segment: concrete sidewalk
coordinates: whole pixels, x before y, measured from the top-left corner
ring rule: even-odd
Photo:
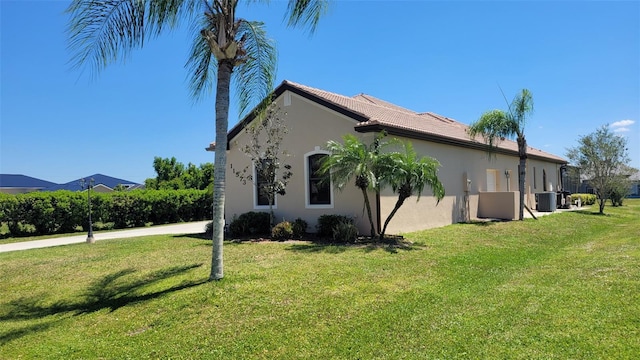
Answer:
[[[165,225],[107,232],[94,232],[94,237],[96,241],[154,235],[177,234],[191,234],[204,233],[206,224],[210,221],[195,222]],[[87,234],[71,236],[5,244],[0,244],[0,252],[5,252],[57,246],[78,243],[82,243],[86,242]]]

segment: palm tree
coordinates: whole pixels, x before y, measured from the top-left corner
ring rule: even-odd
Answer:
[[[417,194],[417,201],[419,201],[421,194],[424,189],[425,185],[430,187],[438,203],[445,196],[445,190],[437,175],[437,170],[440,164],[436,159],[425,156],[419,158],[410,141],[402,144],[404,152],[391,153],[381,162],[385,163],[383,168],[381,177],[383,185],[389,184],[392,187],[393,191],[398,193],[398,198],[392,211],[385,221],[380,237],[382,241],[386,232],[387,226],[398,210],[410,196]]]
[[[489,151],[492,152],[496,147],[498,142],[505,138],[511,138],[515,136],[518,144],[519,166],[519,190],[520,194],[519,220],[523,220],[526,171],[527,157],[527,146],[524,133],[524,129],[527,118],[533,111],[533,101],[531,92],[527,89],[523,89],[515,97],[509,105],[508,111],[496,110],[485,112],[478,121],[470,125],[469,132],[472,139],[478,134],[482,135],[485,141],[489,146]]]
[[[326,147],[331,153],[322,164],[320,171],[324,173],[330,172],[332,181],[339,190],[343,190],[347,183],[353,178],[355,178],[355,186],[360,189],[363,195],[365,207],[370,225],[371,237],[375,237],[377,233],[372,216],[371,207],[368,195],[369,190],[379,191],[380,150],[389,144],[381,140],[386,135],[383,133],[379,133],[371,145],[366,145],[359,139],[355,135],[349,134],[343,136],[344,145],[332,140],[328,141]]]
[[[126,58],[132,49],[141,48],[145,41],[155,37],[167,30],[175,29],[184,22],[189,22],[198,30],[186,66],[190,72],[190,84],[192,96],[198,100],[209,92],[215,79],[216,145],[214,172],[213,238],[211,280],[223,279],[223,247],[226,156],[230,84],[233,73],[240,104],[240,112],[244,113],[250,103],[262,100],[271,91],[275,72],[276,59],[274,43],[267,39],[263,24],[236,18],[237,0],[73,0],[67,11],[71,17],[68,28],[70,48],[73,52],[74,66],[82,66],[88,63],[96,73],[120,58]],[[289,25],[306,27],[313,32],[327,7],[327,0],[289,0],[286,17]]]

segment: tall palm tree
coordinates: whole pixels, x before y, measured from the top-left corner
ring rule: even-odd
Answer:
[[[508,111],[496,110],[485,112],[478,121],[470,125],[469,132],[472,139],[479,134],[483,137],[485,141],[489,146],[489,152],[495,150],[498,142],[505,138],[512,138],[515,136],[518,144],[519,166],[519,189],[520,195],[519,220],[523,220],[524,210],[524,202],[527,156],[527,145],[524,133],[524,130],[527,118],[533,111],[533,101],[531,92],[527,89],[523,89],[515,97],[509,105]]]
[[[431,189],[438,202],[445,196],[445,190],[437,175],[437,171],[440,164],[436,159],[426,156],[418,158],[418,156],[410,142],[402,142],[403,152],[389,153],[387,158],[381,162],[385,163],[382,170],[381,179],[383,185],[387,184],[391,186],[394,192],[398,192],[398,198],[393,209],[385,221],[380,237],[383,241],[389,223],[399,209],[409,197],[416,193],[418,201],[425,186],[427,186]]]
[[[322,164],[320,171],[324,173],[329,172],[334,185],[341,191],[354,177],[356,187],[361,190],[364,200],[364,204],[370,225],[371,237],[375,237],[377,233],[372,216],[371,207],[368,195],[368,190],[373,190],[378,191],[381,160],[380,155],[380,150],[389,144],[381,140],[386,134],[380,133],[370,145],[366,145],[358,138],[355,135],[349,134],[343,136],[343,144],[332,140],[328,141],[326,147],[331,153]]]
[[[196,100],[208,93],[215,80],[216,144],[214,171],[213,242],[211,280],[223,279],[223,247],[226,157],[230,85],[233,73],[240,104],[240,113],[244,113],[250,103],[261,100],[271,91],[275,72],[276,58],[274,45],[267,37],[262,23],[249,21],[236,17],[237,0],[73,0],[67,11],[71,17],[68,28],[70,48],[73,52],[74,65],[82,66],[88,63],[96,73],[120,58],[126,58],[132,49],[141,48],[146,40],[156,37],[165,31],[174,29],[186,21],[198,30],[186,66],[190,72],[191,93]],[[289,0],[286,15],[288,25],[306,27],[313,32],[327,7],[327,0]]]

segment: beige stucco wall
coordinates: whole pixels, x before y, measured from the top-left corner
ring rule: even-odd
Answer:
[[[518,219],[519,215],[519,191],[481,192],[479,193],[478,212],[478,217],[485,218],[492,218],[510,220]]]
[[[355,186],[347,186],[341,192],[334,188],[333,195],[333,206],[306,206],[305,153],[322,152],[327,141],[332,139],[341,140],[342,134],[352,133],[356,122],[336,112],[329,110],[293,93],[286,92],[276,100],[282,111],[286,113],[285,122],[289,132],[284,139],[282,146],[290,155],[284,162],[291,165],[293,174],[284,196],[277,196],[275,214],[277,223],[284,219],[292,221],[299,217],[309,224],[308,231],[314,232],[318,217],[325,214],[337,214],[355,217],[360,233],[369,234],[367,216],[362,212],[363,206],[362,195]],[[234,169],[241,170],[251,163],[249,159],[240,149],[247,140],[247,136],[243,131],[231,141],[227,161],[225,214],[228,224],[234,216],[249,211],[268,211],[268,207],[254,207],[254,188],[252,184],[243,185],[233,172]],[[373,216],[375,220],[375,196],[371,196]],[[292,103],[285,107],[283,99],[289,95]]]
[[[495,191],[518,191],[518,157],[496,154],[489,156],[486,152],[455,146],[415,140],[410,140],[418,153],[436,158],[441,164],[438,176],[445,187],[446,197],[438,204],[428,188],[417,203],[415,196],[408,198],[389,224],[387,234],[398,234],[460,222],[478,217],[479,193],[487,190],[487,169],[493,169],[496,175]],[[359,134],[354,131],[355,121],[340,114],[287,91],[277,99],[277,103],[286,114],[285,121],[289,131],[283,142],[283,147],[291,155],[284,161],[292,165],[293,176],[288,186],[286,195],[277,197],[275,210],[276,222],[301,218],[308,222],[310,231],[314,231],[319,216],[325,214],[340,214],[354,217],[362,234],[369,234],[369,225],[364,212],[362,195],[355,186],[349,185],[341,192],[334,188],[334,206],[310,208],[305,197],[305,154],[322,151],[328,140],[340,141],[343,134],[352,133],[369,142],[374,134]],[[230,142],[226,183],[226,218],[229,223],[234,216],[249,211],[268,211],[267,207],[254,207],[254,188],[252,184],[243,185],[232,171],[242,169],[251,162],[239,149],[247,140],[246,134],[242,132]],[[530,196],[527,201],[534,207],[534,192],[542,192],[542,169],[546,171],[547,181],[556,191],[558,183],[559,165],[542,161],[528,159],[526,194]],[[394,206],[397,196],[387,187],[382,191],[380,199],[381,227]],[[375,193],[369,193],[374,220],[377,218]],[[536,168],[536,182],[533,188],[533,167]],[[290,105],[284,106],[284,98],[290,98]],[[510,180],[505,175],[505,171],[510,171]],[[513,203],[507,203],[506,207],[512,207]],[[467,188],[467,179],[471,182]]]

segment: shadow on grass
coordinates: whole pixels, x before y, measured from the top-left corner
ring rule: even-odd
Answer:
[[[601,213],[598,211],[580,210],[575,210],[571,212],[573,213],[585,215],[604,216],[611,216],[613,215],[605,213]]]
[[[0,315],[0,321],[19,320],[33,320],[40,319],[53,315],[68,314],[74,316],[90,313],[106,309],[112,312],[124,306],[151,300],[170,293],[197,286],[206,283],[207,279],[196,281],[188,281],[156,291],[146,292],[141,288],[151,285],[201,266],[203,264],[191,264],[191,265],[171,267],[159,270],[149,274],[143,278],[126,280],[126,276],[135,272],[135,269],[126,269],[104,276],[91,283],[81,295],[64,300],[60,300],[49,305],[42,305],[43,300],[47,298],[46,293],[17,299],[1,305],[0,309],[4,309]],[[0,332],[0,344],[4,343],[32,332],[45,330],[52,325],[38,324],[7,332]]]
[[[336,254],[345,252],[348,249],[362,249],[366,252],[370,252],[379,250],[383,250],[392,253],[396,253],[400,250],[411,251],[425,248],[424,246],[416,244],[403,240],[385,240],[384,242],[374,241],[363,242],[352,244],[319,243],[299,243],[288,246],[285,250],[307,253],[325,253]]]
[[[189,238],[201,240],[207,240],[211,241],[211,235],[207,235],[207,234],[203,232],[204,233],[190,234],[186,234],[172,235],[173,238]]]
[[[286,247],[286,250],[297,252],[308,253],[328,253],[335,254],[342,253],[346,251],[348,247],[347,245],[343,245],[324,243],[297,243]]]

